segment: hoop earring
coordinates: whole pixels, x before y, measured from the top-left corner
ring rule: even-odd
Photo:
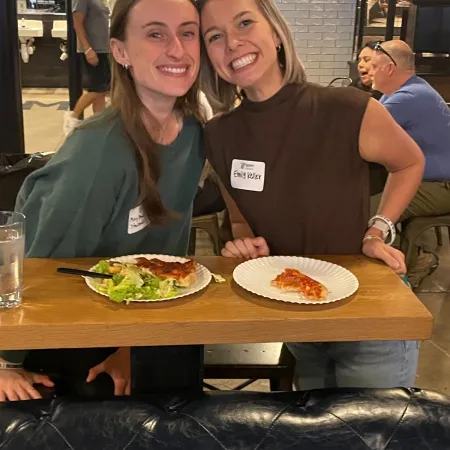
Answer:
[[[280,52],[282,47],[281,43],[280,46],[279,44],[276,48],[277,52]]]

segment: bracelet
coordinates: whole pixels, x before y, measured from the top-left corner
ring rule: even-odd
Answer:
[[[91,51],[93,51],[92,47],[90,47],[83,53],[86,55]]]
[[[392,245],[395,240],[396,236],[396,231],[394,223],[388,218],[382,215],[376,215],[369,221],[368,226],[369,228],[373,226],[377,220],[379,220],[383,222],[388,226],[389,230],[388,234],[389,238],[389,242],[387,242],[387,245]]]
[[[0,362],[0,370],[3,369],[21,369],[23,368],[23,364],[21,363],[14,363],[4,362]]]
[[[369,234],[364,237],[362,241],[363,243],[370,240],[379,240],[380,242],[385,243],[385,242],[380,236],[374,235]]]

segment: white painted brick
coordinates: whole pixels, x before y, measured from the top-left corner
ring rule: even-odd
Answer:
[[[317,61],[321,62],[323,61],[325,62],[330,61],[334,61],[334,55],[325,55],[322,54],[318,55],[307,55],[308,62],[309,61]]]
[[[336,47],[341,47],[352,48],[353,44],[353,40],[336,40]]]
[[[283,14],[286,18],[308,18],[310,17],[310,13],[309,11],[291,10],[289,11],[284,11]]]
[[[320,83],[326,85],[327,85],[332,81],[334,77],[333,75],[325,76],[321,75],[323,76],[320,76]]]
[[[309,16],[312,18],[337,18],[338,16],[338,11],[311,11]]]
[[[297,39],[295,41],[295,45],[296,49],[298,47],[306,48],[307,46],[308,41],[307,40],[303,40]]]
[[[348,47],[332,48],[328,48],[322,47],[322,54],[326,54],[343,55],[351,55],[352,53],[352,49]],[[332,41],[321,41],[324,42],[334,42]]]
[[[351,54],[345,54],[343,55],[335,55],[335,61],[346,61],[346,62],[351,60]]]
[[[351,39],[351,34],[349,33],[323,33],[323,39],[326,40],[337,40],[335,41],[342,40],[347,40]]]
[[[308,47],[313,48],[321,48],[325,47],[328,48],[335,47],[335,41],[330,40],[324,41],[326,40],[308,40]]]
[[[304,40],[304,39],[309,40],[320,40],[323,38],[323,34],[321,33],[314,33],[308,32],[306,33],[295,33],[295,38]]]
[[[320,62],[320,68],[327,69],[346,69],[347,67],[347,63],[345,62],[338,62],[334,61],[332,62]]]
[[[324,8],[326,12],[327,11],[353,11],[352,6],[353,5],[347,4],[326,4]]]
[[[298,18],[300,19],[296,19],[296,25],[304,25],[311,26],[313,25],[320,26],[324,24],[324,19],[318,18],[312,18],[314,19],[308,18]],[[341,20],[345,20],[347,19],[343,19]]]
[[[336,31],[339,33],[348,33],[353,34],[354,30],[354,27],[349,25],[350,26],[337,26],[337,27]],[[328,25],[329,27],[332,25]]]
[[[296,8],[296,7],[295,3],[278,3],[278,6],[281,11],[295,10]]]
[[[326,26],[322,25],[320,26],[309,26],[309,31],[314,32],[330,33],[338,31],[336,26]]]
[[[354,20],[355,15],[356,14],[352,11],[338,11],[337,14],[338,14],[338,18],[353,18]]]
[[[323,19],[323,24],[326,25],[334,25],[349,26],[353,26],[354,22],[352,19],[348,18],[343,19],[331,18],[327,18]]]
[[[320,69],[306,69],[307,76],[314,75],[318,76],[323,75],[322,70]]]
[[[322,4],[298,4],[295,6],[296,10],[301,10],[306,11],[304,10],[311,11],[323,11],[324,9],[324,5]]]
[[[323,64],[319,62],[304,61],[304,67],[307,69],[311,69],[320,68],[320,64]]]
[[[339,76],[347,76],[349,75],[349,71],[348,67],[344,69],[334,69],[334,75]]]
[[[297,53],[304,63],[309,81],[326,85],[337,76],[348,76],[348,70],[347,61],[352,60],[354,33],[354,27],[355,13],[357,0],[275,0],[287,22],[290,26],[295,40],[295,46]]]

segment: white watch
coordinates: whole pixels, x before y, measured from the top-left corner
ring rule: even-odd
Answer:
[[[380,230],[382,233],[382,237],[385,242],[390,232],[390,227],[384,222],[378,219],[377,219],[371,227]]]
[[[388,245],[392,245],[396,237],[396,231],[395,226],[392,221],[388,218],[382,215],[376,215],[369,221],[368,226],[369,228],[372,227],[381,231],[385,242],[389,236],[389,242],[387,242]]]

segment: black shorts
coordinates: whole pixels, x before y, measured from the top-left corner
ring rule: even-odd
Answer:
[[[111,74],[110,69],[109,54],[105,53],[97,53],[99,61],[98,66],[93,66],[88,63],[85,55],[81,54],[84,67],[84,87],[88,92],[97,93],[107,93],[110,89]]]

